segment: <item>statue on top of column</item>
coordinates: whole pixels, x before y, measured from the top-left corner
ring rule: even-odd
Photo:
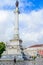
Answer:
[[[16,2],[16,6],[17,8],[19,4],[18,0]]]

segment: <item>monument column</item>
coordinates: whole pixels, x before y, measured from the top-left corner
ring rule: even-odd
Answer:
[[[12,55],[16,56],[14,55],[19,56],[20,54],[21,57],[19,58],[25,59],[23,60],[28,59],[24,56],[26,56],[23,50],[24,50],[21,43],[22,43],[22,41],[19,37],[19,10],[18,6],[19,4],[18,0],[16,2],[16,8],[14,12],[15,14],[15,21],[14,32],[13,39],[11,39],[8,43],[7,41],[6,48],[6,52],[2,55],[4,55],[7,54],[5,55],[12,57],[10,56],[14,56]],[[17,58],[18,60],[18,57]]]
[[[22,44],[22,41],[19,37],[19,10],[18,6],[19,4],[18,0],[16,2],[16,8],[14,12],[15,14],[15,19],[14,23],[15,21],[14,32],[13,39],[11,39],[7,45],[7,53],[12,55],[16,54],[17,55],[22,55],[21,52],[20,46],[21,47],[22,47],[21,42]]]
[[[14,39],[19,39],[19,10],[18,5],[19,7],[19,3],[20,2],[16,1],[16,8],[14,12],[15,14],[15,23],[14,34]]]

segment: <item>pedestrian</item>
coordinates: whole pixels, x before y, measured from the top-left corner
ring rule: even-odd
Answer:
[[[14,58],[14,64],[16,65],[16,58]]]

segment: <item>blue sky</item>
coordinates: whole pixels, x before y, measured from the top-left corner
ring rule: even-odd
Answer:
[[[21,11],[26,12],[30,11],[35,10],[43,9],[43,0],[25,0],[27,1],[23,0],[18,0],[20,4],[19,3],[19,8]],[[15,1],[17,0],[0,0],[0,10],[13,10],[15,7]],[[25,11],[23,11],[23,10],[24,10]]]
[[[19,9],[21,13],[19,15],[19,29],[20,37],[23,41],[23,45],[25,46],[29,46],[35,44],[43,44],[43,0],[18,0],[19,2]],[[15,4],[16,0],[0,0],[0,41],[9,41],[12,37],[13,39],[14,30],[15,20],[15,16],[14,12],[15,8]]]

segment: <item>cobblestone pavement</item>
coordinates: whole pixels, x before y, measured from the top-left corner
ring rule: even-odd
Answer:
[[[4,61],[2,60],[0,61],[0,65],[43,65],[43,58],[36,58],[35,60],[31,61],[16,61],[16,63],[12,60],[7,60],[9,61],[5,60]]]
[[[18,62],[14,65],[43,65],[43,58],[37,58],[36,60],[32,61],[26,61]]]
[[[30,61],[26,61],[24,62],[18,62],[14,65],[43,65],[43,62],[38,62]]]

